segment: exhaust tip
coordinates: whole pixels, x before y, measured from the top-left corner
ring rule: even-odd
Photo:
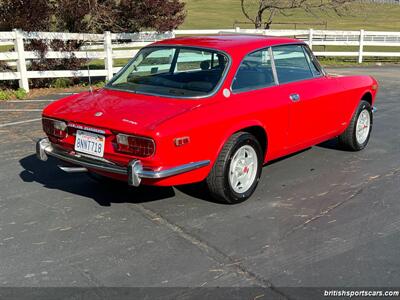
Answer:
[[[72,167],[62,166],[58,166],[61,170],[67,173],[83,173],[88,172],[88,169],[87,168],[79,167]]]

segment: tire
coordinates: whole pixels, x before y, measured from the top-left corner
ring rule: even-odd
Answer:
[[[214,199],[230,204],[235,204],[240,203],[246,200],[252,195],[256,188],[261,175],[263,163],[263,152],[258,141],[253,135],[246,132],[238,132],[231,136],[222,149],[211,171],[206,180],[207,185],[211,195]],[[238,177],[237,174],[242,176],[239,183]],[[235,179],[238,180],[235,187]]]
[[[352,151],[360,151],[364,149],[367,145],[369,141],[371,133],[373,122],[373,117],[372,108],[370,104],[365,100],[361,100],[352,118],[348,127],[343,134],[339,136],[339,143],[344,149]]]

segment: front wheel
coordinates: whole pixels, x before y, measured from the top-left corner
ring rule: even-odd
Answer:
[[[359,105],[355,113],[350,122],[349,126],[343,134],[339,136],[339,143],[346,149],[353,151],[359,151],[364,149],[367,145],[369,141],[372,128],[373,120],[372,106],[366,101],[362,100]]]
[[[238,132],[232,136],[224,146],[207,179],[207,186],[212,196],[217,199],[230,204],[236,204],[245,201],[252,195],[256,188],[260,178],[263,161],[263,152],[257,139],[252,135],[246,132]]]

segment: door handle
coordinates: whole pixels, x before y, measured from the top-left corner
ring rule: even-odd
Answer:
[[[294,102],[298,102],[300,99],[300,95],[296,93],[295,94],[291,94],[289,98]]]

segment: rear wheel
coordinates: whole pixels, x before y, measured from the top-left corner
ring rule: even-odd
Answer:
[[[339,136],[339,143],[346,149],[353,151],[359,151],[364,149],[367,145],[369,141],[372,128],[373,120],[372,106],[366,101],[362,100],[359,105],[348,127],[344,133]]]
[[[230,204],[234,204],[242,202],[249,198],[254,192],[259,181],[262,169],[263,157],[263,152],[257,139],[251,134],[244,132],[238,132],[232,136],[224,146],[207,179],[207,186],[212,196],[217,199]]]

